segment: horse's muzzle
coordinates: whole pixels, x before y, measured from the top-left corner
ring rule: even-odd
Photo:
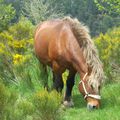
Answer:
[[[98,109],[100,107],[92,104],[87,103],[89,104],[87,104],[87,109],[90,110]]]

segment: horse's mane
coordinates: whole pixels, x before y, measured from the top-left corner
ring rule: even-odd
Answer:
[[[93,85],[95,88],[98,87],[99,84],[100,86],[103,81],[104,74],[101,61],[100,61],[97,50],[89,34],[89,32],[88,28],[81,23],[76,19],[72,19],[71,17],[66,17],[62,19],[64,20],[62,21],[67,21],[65,22],[69,23],[70,26],[75,36],[78,41],[79,44],[83,51],[83,54],[89,67],[93,69],[92,70],[89,78],[89,83]]]

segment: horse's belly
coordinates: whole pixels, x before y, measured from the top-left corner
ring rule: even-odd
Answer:
[[[40,29],[35,37],[35,51],[40,60],[40,61],[45,62],[43,63],[50,65],[48,64],[52,65],[55,61],[59,66],[64,66],[66,68],[68,65],[69,67],[69,59],[66,58],[69,58],[67,53],[63,51],[66,49],[65,45],[62,45],[62,43],[64,43],[61,37],[60,38],[61,29],[62,31],[62,26],[60,23],[59,25],[54,27],[48,26],[50,27],[43,26],[45,27]]]

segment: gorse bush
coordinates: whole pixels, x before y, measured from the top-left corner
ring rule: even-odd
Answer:
[[[34,27],[31,23],[31,22],[27,20],[28,19],[22,17],[18,23],[10,27],[7,31],[0,33],[0,79],[1,77],[5,84],[11,84],[11,83],[16,85],[19,86],[20,90],[24,92],[25,91],[33,90],[37,88],[39,89],[40,84],[42,84],[42,81],[43,77],[40,77],[40,72],[41,74],[39,67],[39,62],[34,54],[33,45],[33,39]]]
[[[7,97],[9,94],[7,90],[5,88],[4,84],[0,83],[0,119],[2,119],[4,117],[5,109],[7,101]]]
[[[38,119],[39,118],[41,120],[58,120],[60,117],[61,112],[59,108],[61,103],[61,96],[55,91],[51,91],[53,92],[49,93],[45,90],[43,91],[37,92],[34,97],[33,99],[35,107],[36,112],[36,116],[35,114],[36,118],[34,119]]]
[[[17,101],[17,96],[18,96],[16,92],[14,90],[14,93],[9,91],[11,90],[7,88],[9,87],[6,87],[1,81],[0,83],[0,120],[7,120],[5,119],[9,120],[10,117],[12,112],[13,112],[14,108],[13,110],[15,103],[16,99]]]
[[[28,18],[21,17],[18,23],[15,24],[8,29],[8,33],[13,36],[14,39],[17,40],[24,40],[22,39],[27,40],[28,40],[32,38],[33,38],[33,33],[34,27],[30,21],[28,20],[26,19]]]
[[[16,24],[10,27],[7,31],[0,33],[0,66],[0,77],[7,83],[12,82],[17,84],[18,80],[20,77],[16,74],[18,69],[15,68],[19,68],[15,66],[21,66],[26,64],[31,57],[33,53],[32,49],[33,47],[33,26],[27,19],[23,18],[21,18],[21,20]]]
[[[61,101],[61,97],[58,93],[54,91],[50,93],[49,93],[46,91],[41,91],[28,96],[29,97],[22,96],[19,94],[18,96],[18,93],[15,93],[15,89],[12,89],[12,90],[4,85],[4,84],[0,82],[0,120],[56,120],[60,119],[61,110],[60,112],[59,108]]]
[[[120,48],[119,50],[120,46],[120,27],[116,28],[113,28],[115,29],[109,31],[104,35],[101,33],[99,37],[95,38],[95,42],[99,50],[100,57],[103,62],[104,65],[103,66],[104,69],[107,77],[108,77],[109,80],[119,80],[120,78]]]
[[[9,90],[9,93],[9,94],[5,96],[4,94],[4,99],[6,99],[4,103],[4,109],[2,109],[2,111],[0,115],[1,116],[1,120],[26,120],[30,115],[32,119],[32,115],[34,111],[34,107],[32,102],[23,97],[19,96],[17,96],[19,95],[14,93],[15,91],[14,89],[14,92],[9,89],[6,87],[5,86],[5,91],[3,93],[7,90]],[[0,99],[0,102],[4,101]],[[1,98],[1,94],[0,96]]]
[[[9,113],[8,111],[9,115],[9,116],[8,120],[27,120],[28,118],[32,118],[30,119],[34,118],[31,116],[33,115],[34,109],[33,103],[24,98],[21,97],[16,100],[18,101],[15,101],[15,106],[13,108],[12,112]]]

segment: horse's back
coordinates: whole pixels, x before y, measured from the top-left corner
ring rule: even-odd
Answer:
[[[74,36],[69,25],[61,20],[55,20],[51,21],[47,21],[41,24],[36,31],[35,36],[35,49],[36,53],[40,60],[41,61],[46,64],[52,64],[52,68],[54,65],[58,67],[62,66],[62,68],[72,67],[72,65],[70,65],[70,61],[71,57],[68,51],[70,51],[70,45],[73,45],[73,41],[75,44],[74,37]],[[70,40],[71,38],[71,42]]]

